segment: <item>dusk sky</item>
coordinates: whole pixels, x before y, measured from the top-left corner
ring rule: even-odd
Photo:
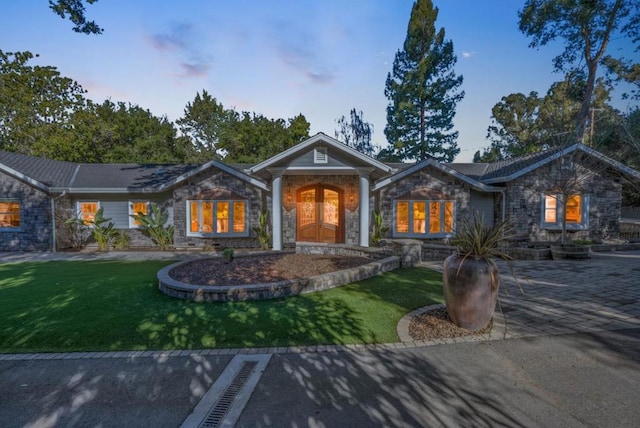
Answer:
[[[311,124],[310,135],[321,132],[334,136],[336,119],[355,108],[364,112],[364,119],[374,125],[373,143],[381,148],[387,145],[384,133],[388,100],[384,97],[384,86],[397,50],[402,49],[413,0],[299,0],[295,1],[213,0],[101,0],[87,7],[87,16],[105,29],[103,34],[90,36],[73,32],[71,23],[58,17],[49,9],[47,0],[2,1],[3,16],[0,27],[0,49],[6,52],[29,51],[41,55],[33,64],[56,66],[63,75],[78,81],[88,92],[87,97],[99,103],[106,98],[136,104],[172,121],[182,116],[186,105],[199,91],[206,90],[227,108],[259,113],[271,118],[291,118],[302,112]],[[437,0],[433,3],[440,9],[436,27],[444,27],[448,38],[452,40],[458,60],[455,71],[464,76],[465,99],[458,104],[455,127],[461,152],[455,161],[468,163],[476,151],[489,145],[486,135],[493,106],[509,93],[537,91],[542,94],[563,76],[553,73],[551,58],[561,52],[562,44],[557,44],[536,50],[528,47],[530,40],[519,32],[517,13],[524,2],[512,0]],[[610,53],[630,50],[630,41],[614,40]],[[628,101],[613,101],[614,106],[626,112],[633,104]]]

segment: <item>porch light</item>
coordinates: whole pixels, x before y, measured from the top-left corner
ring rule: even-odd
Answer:
[[[358,208],[358,199],[356,193],[352,191],[350,191],[347,196],[346,205],[347,209],[353,212],[354,211]]]
[[[295,206],[293,197],[292,193],[289,191],[283,195],[283,206],[287,211],[291,211]]]

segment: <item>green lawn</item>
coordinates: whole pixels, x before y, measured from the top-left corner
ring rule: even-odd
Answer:
[[[420,306],[442,302],[441,274],[422,268],[400,269],[357,283],[297,297],[252,302],[198,303],[177,300],[162,294],[157,288],[156,272],[168,262],[83,261],[79,262],[55,262],[13,263],[0,265],[0,352],[36,352],[193,349],[331,344],[380,343],[397,341],[396,324],[403,315]]]

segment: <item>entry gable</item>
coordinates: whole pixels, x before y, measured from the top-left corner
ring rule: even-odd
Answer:
[[[302,173],[306,174],[313,173],[339,173],[352,172],[362,169],[369,171],[372,177],[379,178],[392,173],[393,169],[389,166],[357,151],[335,139],[323,133],[318,133],[312,137],[251,168],[247,172],[252,175],[266,179],[270,176],[273,170],[285,171],[289,174]]]

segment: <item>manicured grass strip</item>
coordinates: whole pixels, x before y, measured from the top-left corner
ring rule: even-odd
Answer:
[[[170,298],[157,289],[156,272],[168,262],[80,261],[0,264],[0,352],[49,352],[115,350],[155,350],[282,346],[324,344],[378,343],[397,341],[396,326],[400,318],[414,308],[442,301],[441,274],[423,268],[401,269],[360,282],[321,292],[289,298],[248,302],[210,303],[193,303]]]

